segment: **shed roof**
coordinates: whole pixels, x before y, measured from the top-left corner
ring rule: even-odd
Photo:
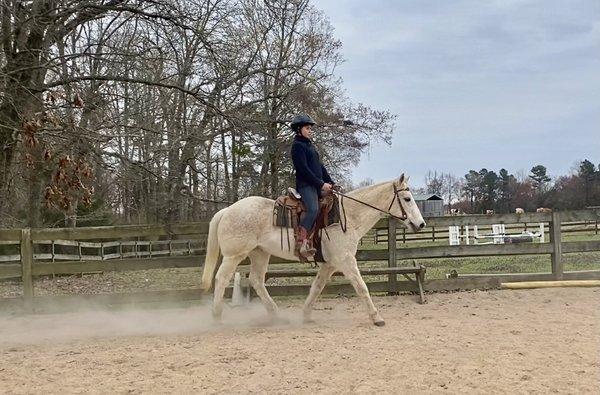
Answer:
[[[441,197],[436,194],[414,194],[413,197],[415,200],[416,201],[435,200],[443,200]]]

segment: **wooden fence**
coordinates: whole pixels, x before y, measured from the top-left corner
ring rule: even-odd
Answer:
[[[0,230],[0,244],[20,249],[19,253],[5,256],[18,256],[19,261],[0,263],[0,279],[21,278],[23,287],[23,297],[0,299],[0,308],[8,299],[22,304],[49,305],[58,297],[34,297],[33,277],[38,276],[98,272],[193,267],[200,267],[204,260],[202,243],[208,233],[208,223],[192,223],[181,225],[138,225],[103,227],[46,229],[16,229]],[[600,240],[576,241],[562,241],[561,223],[595,223],[600,220],[600,208],[565,212],[451,216],[426,218],[428,230],[456,225],[527,224],[547,223],[549,227],[549,242],[539,243],[442,246],[422,246],[414,248],[397,248],[398,237],[388,238],[387,249],[359,249],[356,256],[358,261],[387,261],[387,267],[376,270],[373,275],[387,274],[387,281],[367,282],[371,292],[397,292],[414,290],[414,284],[406,281],[397,281],[398,261],[420,259],[514,255],[545,254],[550,256],[549,272],[543,273],[493,274],[476,274],[445,279],[425,280],[425,290],[450,290],[498,287],[500,282],[569,279],[600,279],[600,270],[564,272],[562,259],[563,253],[600,251]],[[147,292],[132,294],[77,296],[109,304],[119,302],[197,299],[201,295],[198,289]],[[274,285],[267,287],[272,295],[298,295],[308,293],[309,285]],[[393,220],[382,219],[375,225],[374,230],[386,229],[389,234],[402,234],[402,227]],[[324,291],[330,293],[353,292],[349,284],[332,284]],[[298,265],[298,270],[292,274],[288,268],[289,276],[313,276],[315,270],[305,270],[305,265]],[[54,249],[56,245],[77,248],[77,254],[58,254]],[[282,277],[276,268],[267,273],[267,277]],[[97,249],[98,255],[82,253],[82,249]],[[282,263],[280,259],[273,257],[271,263]]]

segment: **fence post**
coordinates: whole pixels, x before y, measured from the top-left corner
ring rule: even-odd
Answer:
[[[563,277],[563,272],[561,230],[561,226],[560,213],[556,212],[552,212],[552,221],[550,235],[550,241],[553,246],[553,252],[551,256],[552,269],[553,277],[557,280],[561,280]]]
[[[436,239],[435,226],[432,226],[432,242],[436,242]]]
[[[31,229],[21,229],[21,235],[20,248],[21,256],[22,278],[24,296],[26,300],[32,298],[34,294],[32,273],[33,253],[33,247],[31,239]]]
[[[396,219],[391,216],[388,220],[388,267],[392,268],[397,266],[396,255],[396,251],[397,247],[396,242]],[[396,294],[397,286],[397,275],[390,273],[388,276],[388,295]]]

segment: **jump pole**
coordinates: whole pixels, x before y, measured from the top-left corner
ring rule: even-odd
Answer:
[[[568,287],[600,287],[600,280],[562,280],[560,281],[541,281],[519,282],[515,282],[501,283],[501,289],[522,289],[545,288]]]

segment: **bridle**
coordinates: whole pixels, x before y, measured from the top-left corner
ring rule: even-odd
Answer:
[[[341,197],[340,202],[344,218],[344,224],[340,224],[344,233],[347,229],[347,220],[345,210],[343,203],[343,199],[346,198],[362,204],[376,210],[381,212],[391,217],[401,221],[405,221],[408,217],[405,209],[402,203],[402,199],[399,197],[399,193],[411,190],[407,187],[400,189],[398,189],[395,183],[393,183],[394,193],[392,200],[389,205],[387,211],[385,211],[368,203],[344,194],[340,192],[336,188],[331,191]],[[401,216],[399,217],[391,213],[390,211],[395,201],[397,201],[401,212]]]
[[[400,189],[398,189],[395,183],[393,183],[394,191],[394,196],[388,208],[388,215],[400,220],[406,220],[408,217],[401,200],[402,200],[398,195],[400,192],[409,191],[409,188],[407,187]],[[398,217],[391,214],[390,211],[395,200],[397,200],[401,213],[401,217]]]

